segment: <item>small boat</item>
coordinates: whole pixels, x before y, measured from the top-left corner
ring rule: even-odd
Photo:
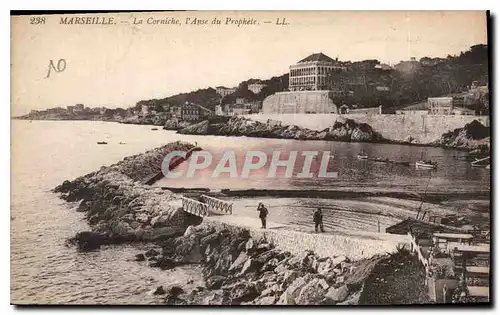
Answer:
[[[438,163],[434,162],[428,160],[426,161],[420,160],[422,161],[417,161],[415,164],[417,168],[428,169],[433,169],[437,168],[437,164]]]
[[[159,129],[157,128],[152,128],[151,130],[155,131]]]
[[[477,159],[476,157],[475,161],[471,162],[471,166],[476,167],[485,167],[490,164],[490,157],[484,157],[486,158]]]
[[[368,159],[368,154],[366,152],[362,151],[361,152],[357,154],[357,158],[360,159],[364,160],[367,159]]]
[[[98,142],[96,143],[98,144],[102,144],[100,145],[105,144],[106,144],[108,143],[104,141],[100,141]]]
[[[125,144],[127,143],[121,142],[118,143],[121,145]]]

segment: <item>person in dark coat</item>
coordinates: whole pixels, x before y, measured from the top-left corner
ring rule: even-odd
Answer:
[[[259,217],[261,220],[262,226],[260,227],[266,229],[266,219],[268,214],[268,210],[267,209],[264,205],[263,203],[259,203],[257,210],[258,212],[259,210]]]
[[[313,219],[313,220],[315,224],[315,232],[318,233],[318,227],[321,232],[324,232],[323,221],[323,217],[321,208],[316,208],[318,209],[314,212]]]

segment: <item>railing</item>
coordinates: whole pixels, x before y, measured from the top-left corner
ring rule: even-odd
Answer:
[[[410,235],[411,245],[412,249],[417,252],[417,255],[419,260],[424,266],[426,270],[426,273],[428,276],[429,272],[429,260],[425,258],[423,254],[422,253],[420,246],[417,244],[416,239],[411,233],[412,232],[408,232],[409,237]]]
[[[182,197],[182,206],[183,210],[194,215],[202,217],[208,216],[208,207],[210,207],[206,204],[190,198]]]
[[[231,203],[215,198],[205,195],[201,195],[201,198],[205,204],[209,206],[210,210],[214,210],[225,214],[232,214],[232,203]]]

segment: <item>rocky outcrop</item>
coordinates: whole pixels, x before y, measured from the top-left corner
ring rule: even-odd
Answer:
[[[175,142],[142,154],[127,157],[115,164],[108,167],[103,167],[98,171],[78,178],[72,181],[65,181],[53,190],[61,194],[61,198],[69,202],[81,201],[78,210],[86,213],[86,217],[94,232],[100,233],[107,236],[99,239],[92,233],[77,235],[74,241],[79,244],[80,249],[93,249],[98,248],[98,241],[115,243],[120,242],[152,240],[168,237],[184,232],[185,227],[190,224],[199,223],[200,219],[185,212],[179,207],[179,196],[171,192],[143,184],[144,180],[154,174],[161,172],[161,165],[166,154],[174,150],[182,150],[186,151],[194,147],[190,144]],[[90,236],[91,241],[87,240]]]
[[[167,269],[186,264],[197,263],[203,265],[203,274],[207,291],[197,289],[179,296],[175,303],[194,304],[229,305],[250,305],[290,304],[304,305],[357,304],[365,280],[375,264],[370,265],[365,262],[351,262],[346,256],[328,257],[320,257],[312,251],[306,251],[299,255],[294,255],[276,248],[264,239],[251,238],[248,230],[240,228],[214,225],[210,223],[202,223],[201,225],[190,227],[183,236],[166,240],[161,243],[162,252],[157,261],[169,261],[169,266],[162,266],[152,263],[153,267]],[[196,260],[191,259],[198,256]]]
[[[443,134],[437,144],[444,147],[448,147],[453,148],[477,150],[483,153],[489,153],[490,141],[490,128],[485,126],[476,120],[475,120],[468,124],[467,124],[462,128],[458,128],[450,132]]]
[[[338,119],[333,123],[332,127],[321,131],[317,131],[292,125],[288,126],[272,125],[267,124],[240,117],[232,117],[227,122],[217,123],[212,123],[205,121],[179,130],[178,133],[184,134],[207,135],[239,136],[287,139],[308,140],[321,140],[363,142],[382,142],[385,140],[367,124],[359,124],[353,120],[349,119]]]
[[[177,119],[167,119],[163,124],[163,129],[168,130],[177,130],[182,129],[188,127],[192,125],[192,123],[185,121],[181,121]]]

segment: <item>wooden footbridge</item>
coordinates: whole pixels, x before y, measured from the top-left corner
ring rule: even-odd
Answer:
[[[229,202],[205,195],[200,195],[199,200],[191,199],[193,198],[182,197],[182,207],[184,211],[189,213],[200,217],[204,217],[216,215],[232,215],[232,210],[233,204]]]

